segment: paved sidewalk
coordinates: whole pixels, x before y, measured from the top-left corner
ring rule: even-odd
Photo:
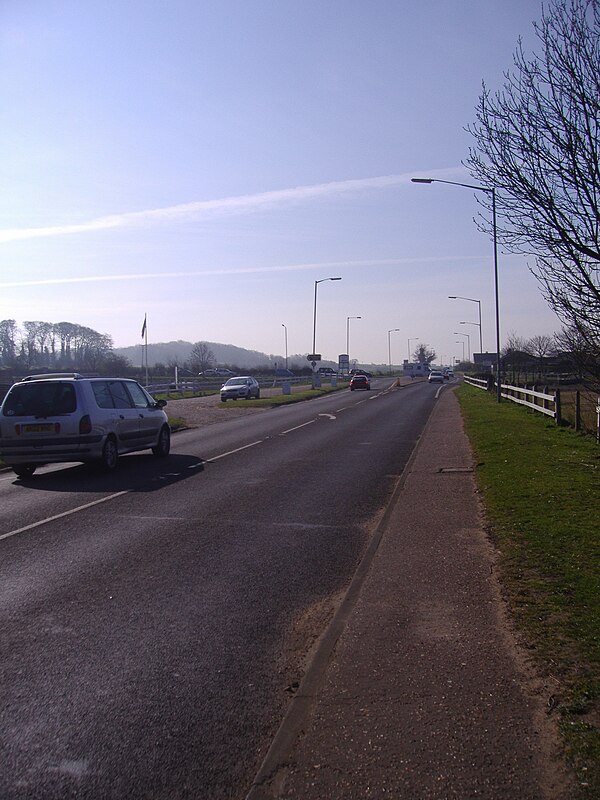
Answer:
[[[364,583],[359,576],[304,680],[248,798],[295,798],[299,800],[350,800],[357,798],[532,800],[566,797],[560,768],[555,766],[556,746],[552,727],[544,711],[544,696],[531,693],[506,625],[494,573],[494,554],[482,529],[481,512],[474,482],[472,456],[454,393],[446,385],[374,542],[381,538],[373,558],[366,558]]]

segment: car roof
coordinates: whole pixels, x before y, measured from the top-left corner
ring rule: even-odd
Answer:
[[[18,383],[44,381],[57,381],[74,380],[78,381],[82,380],[89,381],[122,381],[137,382],[132,378],[113,376],[94,376],[92,377],[84,376],[78,373],[43,373],[27,376],[18,381]]]

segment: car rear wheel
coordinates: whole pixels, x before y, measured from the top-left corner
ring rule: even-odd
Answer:
[[[34,473],[36,469],[36,466],[31,464],[23,464],[14,466],[12,468],[16,475],[20,477],[31,477]]]
[[[152,448],[152,451],[155,456],[163,458],[169,455],[170,449],[170,429],[165,425],[161,430],[158,441],[156,446]]]
[[[116,441],[113,436],[109,436],[104,444],[100,461],[101,468],[106,472],[113,472],[116,468],[118,460],[118,450]]]

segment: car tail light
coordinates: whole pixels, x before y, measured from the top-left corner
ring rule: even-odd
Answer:
[[[89,415],[85,415],[80,419],[79,426],[79,434],[87,434],[91,433],[92,429],[91,419]]]

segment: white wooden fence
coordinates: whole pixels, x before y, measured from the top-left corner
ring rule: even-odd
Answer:
[[[501,384],[501,397],[530,408],[553,418],[557,424],[561,423],[560,391],[557,389],[554,393],[550,393],[509,385],[511,384]],[[491,384],[488,380],[469,377],[469,375],[464,377],[465,382],[482,389],[488,390],[493,385],[493,378]]]

